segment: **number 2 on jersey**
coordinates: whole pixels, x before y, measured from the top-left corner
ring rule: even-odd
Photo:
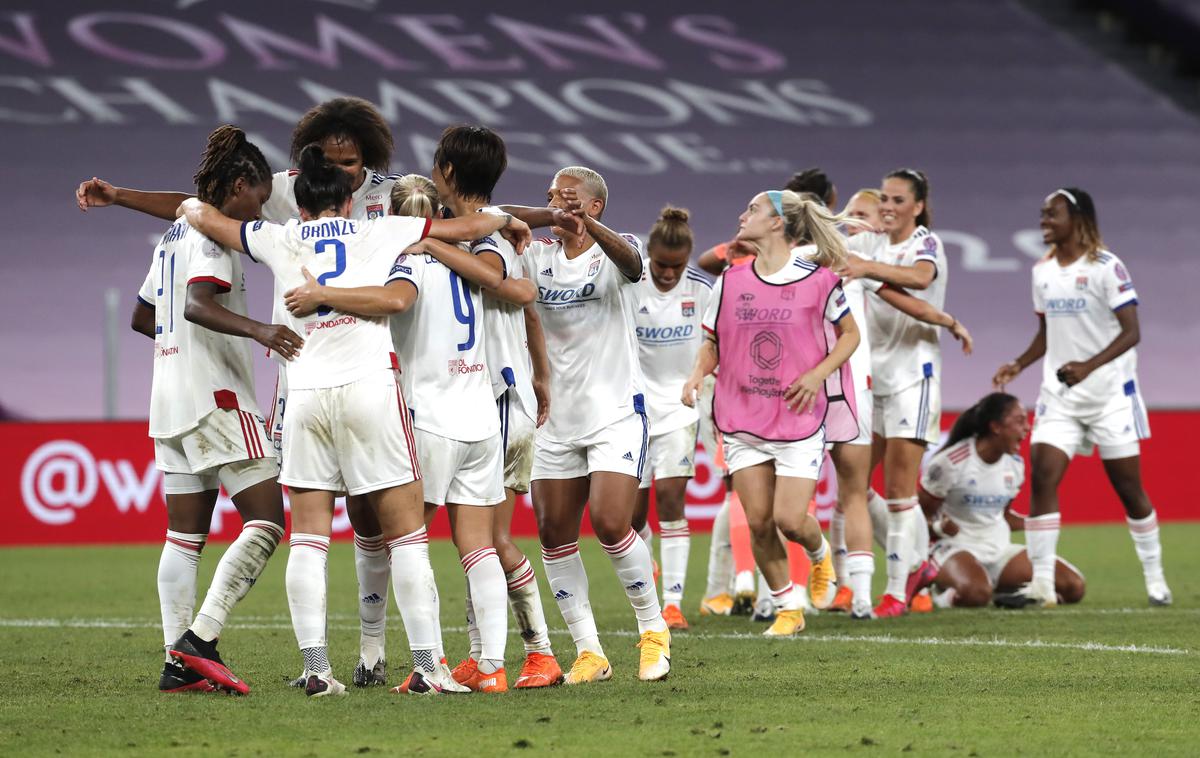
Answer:
[[[317,277],[318,283],[322,285],[344,273],[346,265],[346,251],[344,243],[337,239],[324,239],[316,242],[314,246],[314,251],[318,255],[332,248],[335,253],[335,267],[333,271],[327,272]],[[332,311],[332,307],[322,306],[317,309],[316,314],[323,317],[329,315]]]
[[[451,289],[453,300],[454,314],[458,322],[468,327],[467,341],[457,344],[457,348],[460,352],[471,349],[475,342],[475,310],[473,301],[470,294],[468,283],[452,270],[449,271]]]

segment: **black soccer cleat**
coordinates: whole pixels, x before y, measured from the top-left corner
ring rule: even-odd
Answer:
[[[189,629],[173,644],[169,652],[171,656],[179,661],[182,665],[212,682],[218,686],[238,694],[249,694],[249,686],[235,675],[223,662],[216,648],[216,641],[208,642],[201,639]]]
[[[358,687],[368,687],[372,686],[385,685],[387,681],[386,662],[382,659],[376,662],[373,667],[368,668],[365,660],[360,658],[359,662],[353,673],[352,680],[353,684]]]
[[[199,674],[173,662],[166,662],[160,679],[159,691],[165,693],[202,692],[213,692],[215,689],[209,681]]]

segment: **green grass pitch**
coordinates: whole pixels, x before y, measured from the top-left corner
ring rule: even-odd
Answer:
[[[1087,575],[1088,595],[1080,606],[1049,611],[941,611],[925,616],[861,623],[831,613],[810,617],[807,630],[794,640],[761,639],[762,626],[743,618],[701,618],[697,611],[706,567],[707,535],[695,536],[685,609],[693,630],[674,636],[672,676],[664,683],[639,683],[633,618],[609,565],[593,539],[584,546],[600,633],[615,671],[613,681],[582,687],[438,698],[390,695],[383,687],[312,701],[282,683],[302,668],[287,613],[283,579],[288,548],[282,546],[251,594],[236,610],[222,642],[223,657],[254,688],[248,697],[158,694],[156,687],[161,661],[155,576],[159,547],[0,549],[0,755],[121,753],[127,755],[529,755],[546,753],[616,756],[926,754],[973,756],[1073,754],[1196,755],[1200,716],[1200,524],[1168,524],[1162,529],[1167,573],[1175,594],[1175,607],[1150,610],[1128,533],[1123,526],[1067,527],[1059,550]],[[357,656],[357,621],[351,545],[342,542],[330,551],[330,646],[336,674],[347,683]],[[462,573],[450,543],[432,545],[451,665],[465,653]],[[573,647],[546,589],[534,543],[524,543],[539,572],[554,644],[565,669],[573,658]],[[407,648],[395,605],[389,611],[389,649],[393,684],[406,672]],[[224,545],[211,545],[202,561],[202,591]],[[513,635],[508,649],[510,682],[520,661],[521,642]]]

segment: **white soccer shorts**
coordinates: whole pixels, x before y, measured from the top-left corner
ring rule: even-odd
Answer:
[[[996,587],[1000,576],[1010,561],[1026,550],[1024,545],[1005,542],[990,542],[949,538],[943,538],[933,545],[930,556],[934,564],[939,568],[947,563],[952,556],[961,552],[969,553],[986,571],[992,588]]]
[[[501,421],[501,432],[504,449],[504,487],[518,493],[528,493],[533,461],[534,436],[536,429],[535,420],[523,406],[518,394],[510,387],[496,402]]]
[[[359,495],[409,483],[421,477],[411,418],[394,370],[387,368],[344,386],[315,389],[291,389],[288,394],[283,433],[283,464],[280,482],[289,486]]]
[[[282,463],[282,449],[283,421],[286,409],[287,391],[287,385],[286,366],[279,365],[272,408],[267,418],[267,432],[271,439],[277,459]]]
[[[229,498],[235,497],[245,490],[264,481],[275,479],[279,474],[279,463],[273,455],[268,457],[234,462],[220,467],[196,474],[191,474],[164,472],[164,493],[168,495],[191,494],[217,490],[223,485]]]
[[[597,471],[621,473],[641,479],[646,460],[648,444],[648,423],[644,414],[630,413],[629,415],[585,437],[568,442],[554,442],[539,434],[535,436],[534,453],[531,480],[548,479],[567,479],[583,477]]]
[[[647,464],[643,468],[639,489],[648,489],[655,478],[662,479],[682,477],[691,479],[695,472],[695,456],[698,424],[694,422],[685,427],[659,435],[650,436]]]
[[[874,394],[873,407],[873,433],[886,439],[897,438],[917,440],[936,445],[940,438],[940,422],[941,404],[940,383],[937,377],[931,376],[891,395]]]
[[[213,471],[220,467],[234,462],[272,457],[272,446],[266,432],[264,419],[255,411],[237,409],[216,409],[205,416],[190,430],[175,437],[154,439],[156,465],[159,470],[171,473],[189,474]]]
[[[501,435],[496,434],[484,440],[467,442],[450,439],[421,429],[416,429],[417,447],[421,463],[425,503],[441,506],[447,504],[478,506],[493,506],[504,501],[503,471],[504,453]]]
[[[769,461],[774,461],[776,476],[791,477],[818,480],[824,453],[824,433],[823,429],[807,439],[789,442],[772,442],[752,440],[728,435],[723,436],[725,459],[730,473]]]
[[[1114,397],[1101,407],[1079,408],[1061,401],[1053,392],[1042,391],[1039,396],[1030,444],[1048,444],[1061,450],[1069,457],[1079,454],[1085,456],[1090,456],[1094,447],[1098,447],[1101,459],[1110,460],[1138,456],[1140,449],[1139,440],[1151,438],[1150,428],[1144,403],[1135,383],[1131,381],[1125,388],[1125,393]]]

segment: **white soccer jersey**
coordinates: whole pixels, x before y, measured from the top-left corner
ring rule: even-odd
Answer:
[[[215,301],[234,313],[246,316],[244,276],[239,256],[226,250],[191,227],[181,218],[163,235],[155,249],[149,272],[137,297],[155,310],[156,333],[149,427],[150,436],[158,438],[174,437],[195,427],[201,419],[217,408],[237,408],[259,415],[254,390],[250,340],[209,330],[188,321],[184,316],[188,285],[195,282],[211,282],[220,288]]]
[[[387,281],[409,281],[418,289],[418,299],[408,311],[393,316],[391,323],[392,336],[400,361],[402,387],[416,428],[462,442],[475,442],[498,434],[500,427],[486,356],[488,336],[484,323],[481,293],[455,272],[430,255],[403,255],[395,261]]]
[[[633,316],[633,289],[638,281],[627,279],[596,243],[571,260],[566,257],[560,240],[542,239],[533,241],[523,255],[538,287],[536,306],[543,324],[551,372],[552,399],[549,419],[537,434],[554,442],[568,442],[585,437],[635,411],[644,411],[644,383],[639,364]],[[635,235],[623,235],[641,256],[642,244]]]
[[[529,351],[523,307],[492,297],[485,297],[483,303],[483,325],[488,336],[487,359],[494,397],[499,398],[510,387],[514,388],[526,414],[536,414],[537,403],[532,384],[532,364]],[[522,261],[510,243],[497,233],[474,241],[469,250],[476,255],[486,252],[497,254],[503,261],[506,277],[516,279],[528,278]],[[501,213],[500,209],[488,207],[480,212]]]
[[[1003,516],[1006,507],[1019,493],[1024,477],[1024,460],[1018,455],[1003,454],[996,462],[989,464],[981,459],[976,450],[976,439],[971,437],[936,453],[925,467],[921,477],[921,487],[931,495],[943,500],[942,511],[960,527],[960,534],[953,539],[989,542],[1007,542],[1010,530]]]
[[[1121,394],[1132,395],[1136,392],[1136,351],[1132,349],[1097,369],[1079,384],[1069,388],[1057,379],[1057,371],[1066,362],[1088,360],[1110,344],[1121,331],[1115,311],[1139,301],[1129,274],[1118,257],[1107,251],[1101,251],[1094,262],[1083,256],[1065,268],[1050,258],[1034,264],[1032,275],[1034,309],[1046,319],[1046,351],[1043,360],[1043,391],[1050,392],[1074,407],[1100,407]]]
[[[253,259],[269,266],[275,276],[277,293],[304,284],[303,266],[322,284],[347,288],[385,285],[399,254],[426,235],[431,221],[421,218],[391,216],[364,221],[327,217],[304,222],[290,221],[284,226],[261,221],[242,224],[242,246]],[[387,317],[366,317],[342,313],[323,307],[311,315],[297,319],[284,309],[282,322],[306,339],[297,359],[286,363],[289,390],[342,386],[362,378],[371,371],[392,366],[393,347]]]
[[[870,332],[873,388],[877,396],[894,394],[928,377],[940,378],[941,362],[938,327],[920,321],[899,311],[872,294],[868,298],[867,314]],[[918,226],[912,236],[898,244],[885,246],[880,253],[879,262],[899,266],[913,266],[919,261],[928,261],[936,267],[935,278],[925,290],[912,290],[911,295],[942,309],[944,305],[948,276],[948,265],[943,246],[939,238],[923,226]]]
[[[672,290],[663,293],[653,281],[648,260],[643,260],[643,276],[635,287],[635,323],[640,365],[645,381],[647,410],[652,434],[656,437],[685,427],[698,421],[698,411],[683,404],[681,400],[682,389],[690,374],[704,336],[700,322],[707,308],[713,285],[699,270],[690,264]]]

